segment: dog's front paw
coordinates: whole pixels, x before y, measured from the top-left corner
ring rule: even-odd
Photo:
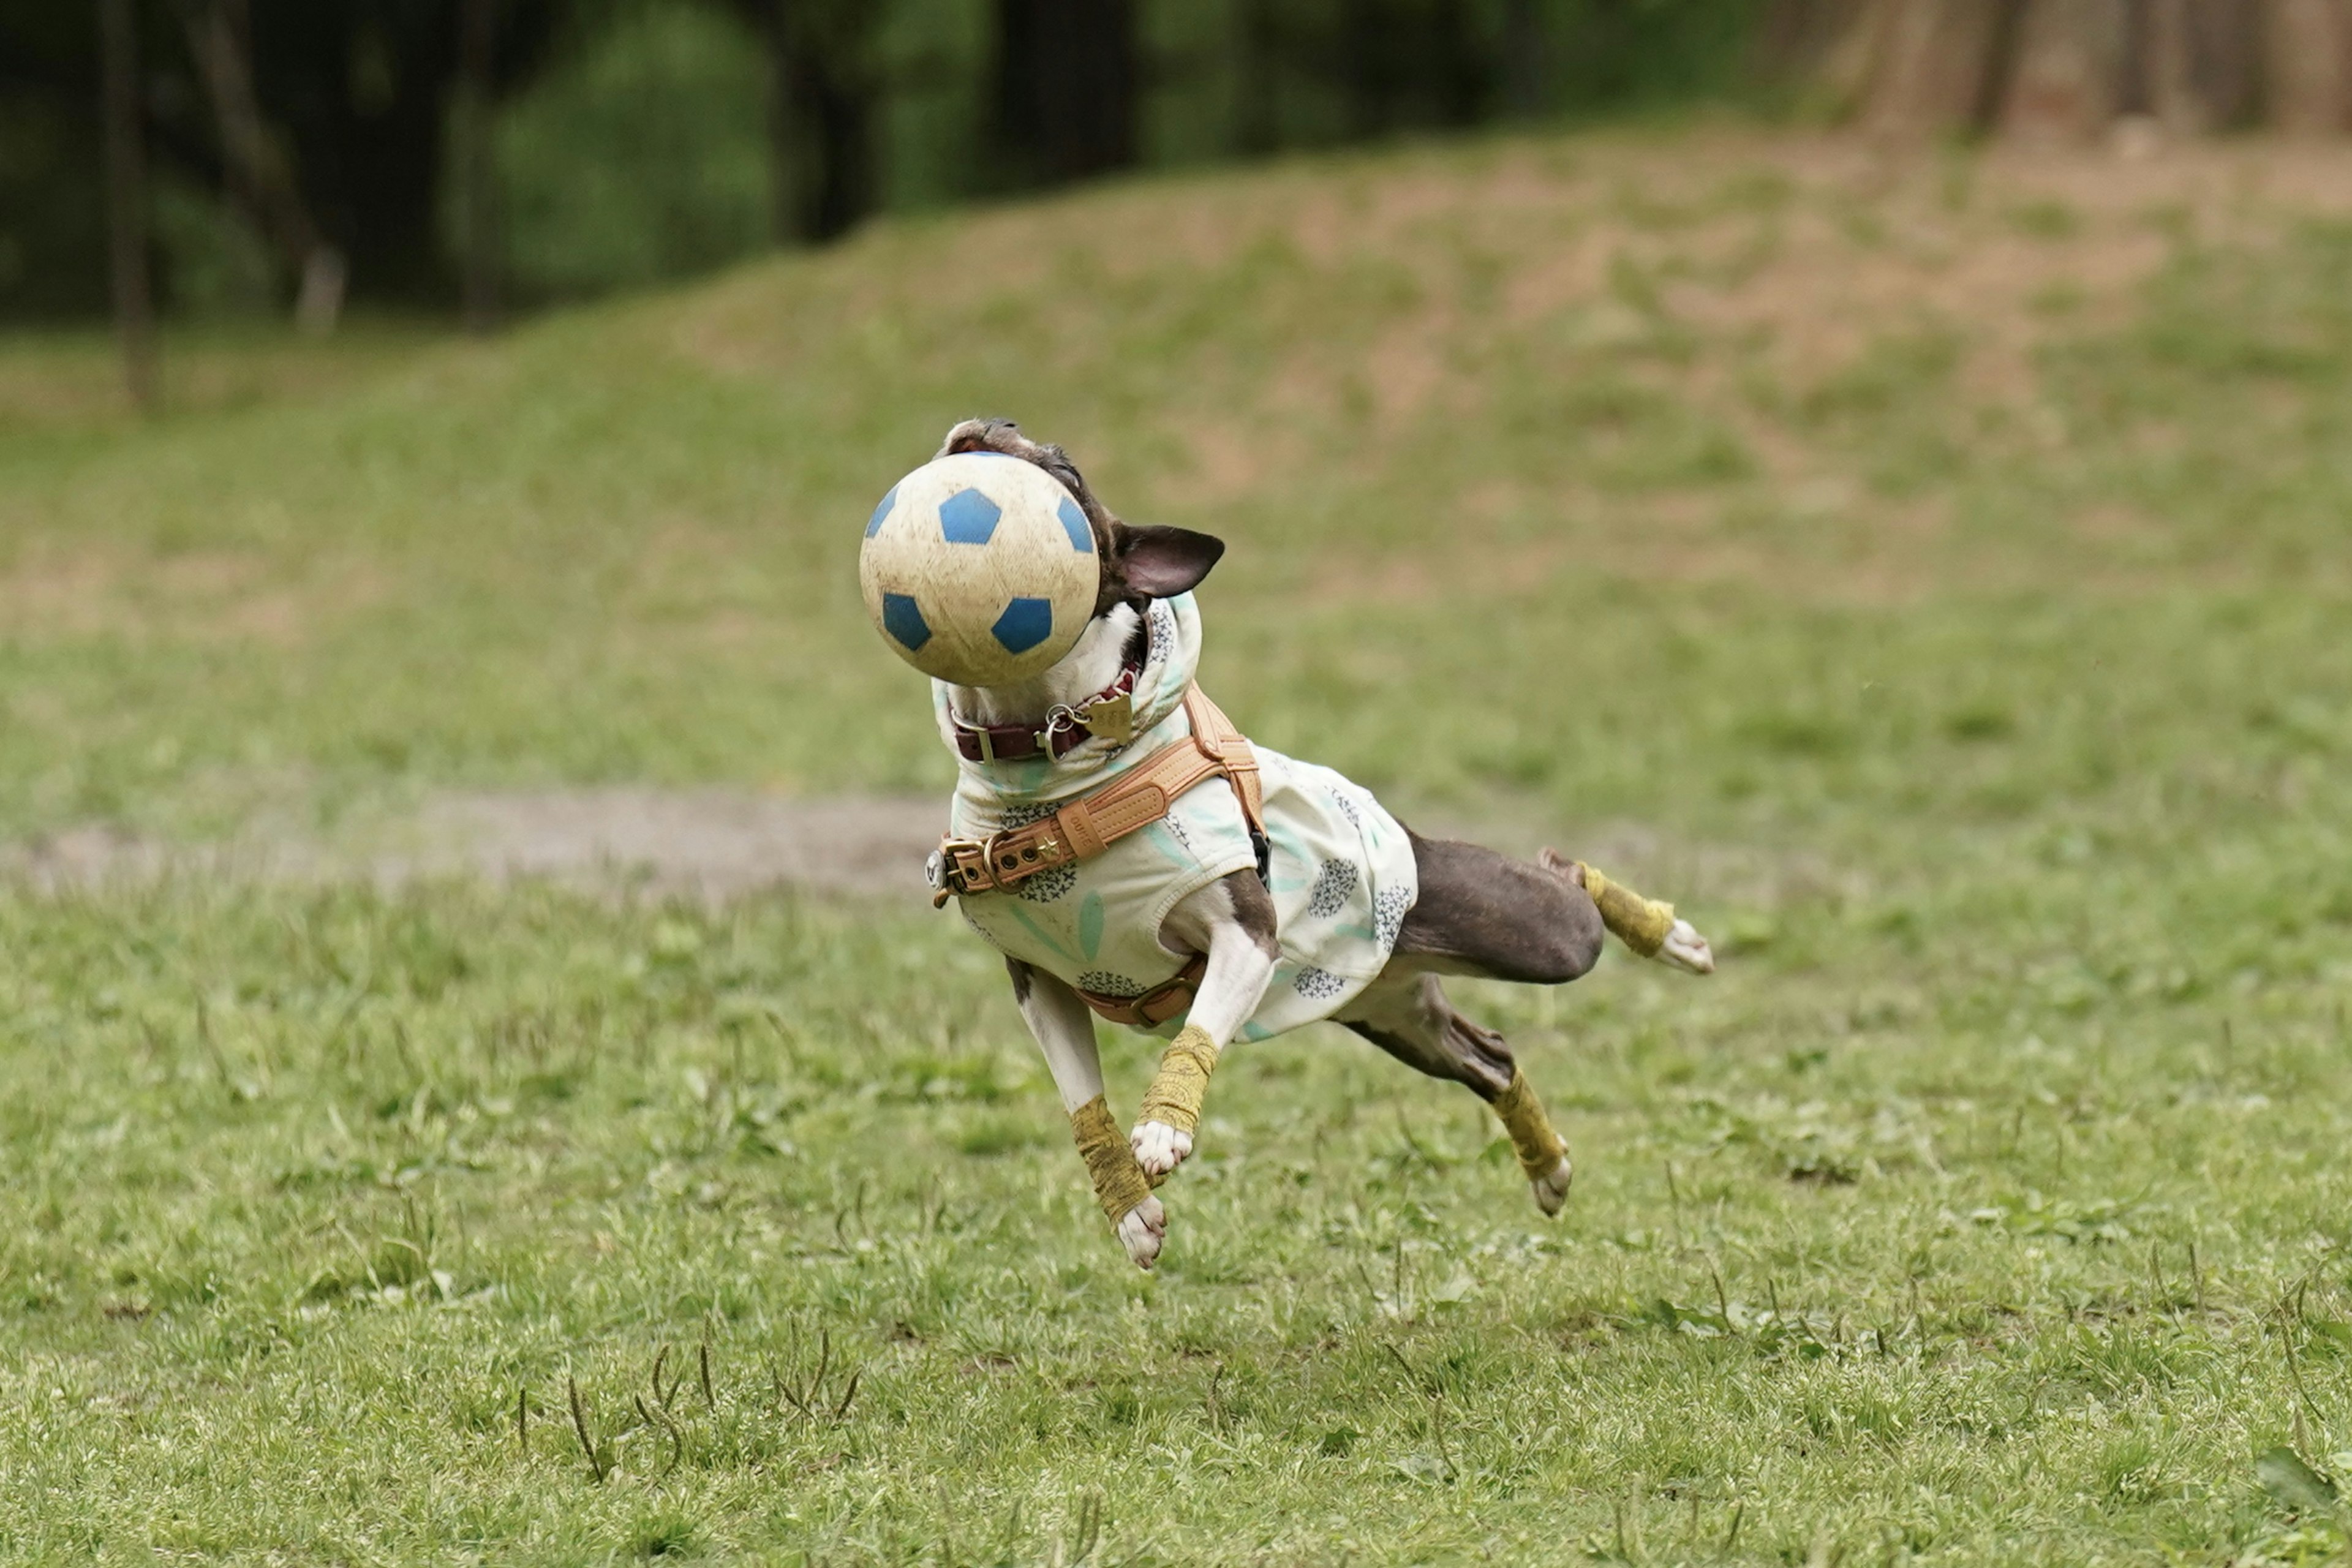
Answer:
[[[1709,942],[1686,921],[1676,918],[1665,937],[1657,955],[1662,960],[1691,973],[1700,974],[1711,973],[1716,967]]]
[[[1147,1270],[1151,1268],[1163,1246],[1167,1224],[1164,1207],[1156,1196],[1147,1196],[1137,1207],[1131,1210],[1118,1223],[1117,1233],[1130,1259],[1139,1268]]]
[[[1156,1121],[1145,1121],[1137,1124],[1131,1134],[1130,1142],[1138,1162],[1148,1176],[1161,1178],[1175,1169],[1193,1152],[1192,1135]]]

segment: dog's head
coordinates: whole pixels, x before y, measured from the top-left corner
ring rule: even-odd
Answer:
[[[1026,461],[1048,472],[1075,496],[1090,523],[1101,565],[1101,580],[1093,616],[1098,620],[1117,605],[1173,596],[1191,591],[1203,580],[1223,553],[1224,542],[1213,536],[1175,527],[1127,525],[1101,503],[1061,447],[1031,441],[1008,419],[971,419],[951,427],[937,457],[976,452],[992,452]]]

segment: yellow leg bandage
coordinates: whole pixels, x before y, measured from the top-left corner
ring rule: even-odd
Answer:
[[[1617,883],[1582,862],[1577,862],[1583,874],[1585,888],[1596,905],[1607,929],[1617,935],[1630,948],[1641,956],[1654,957],[1660,951],[1675,921],[1673,904],[1645,898],[1622,884]]]
[[[1110,1114],[1104,1098],[1099,1095],[1069,1114],[1075,1141],[1087,1166],[1097,1201],[1114,1226],[1150,1195],[1150,1189],[1126,1135]]]
[[[1189,1025],[1165,1047],[1159,1069],[1139,1105],[1139,1121],[1156,1121],[1188,1134],[1196,1131],[1206,1088],[1219,1058],[1219,1049],[1205,1031]]]
[[[1520,1165],[1530,1182],[1550,1177],[1567,1155],[1565,1144],[1553,1128],[1535,1090],[1517,1067],[1508,1088],[1492,1104],[1512,1142]]]

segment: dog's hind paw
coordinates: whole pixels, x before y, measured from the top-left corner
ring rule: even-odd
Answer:
[[[1714,972],[1715,963],[1709,942],[1686,921],[1676,917],[1657,954],[1661,960],[1693,973],[1706,974]]]
[[[1572,1179],[1572,1163],[1564,1154],[1555,1169],[1547,1175],[1530,1180],[1530,1189],[1537,1205],[1547,1217],[1556,1215],[1564,1205]]]
[[[1138,1122],[1131,1134],[1130,1142],[1139,1163],[1147,1175],[1157,1179],[1173,1172],[1193,1151],[1193,1136],[1155,1120]]]
[[[1156,1196],[1147,1196],[1142,1203],[1121,1218],[1117,1227],[1117,1233],[1130,1259],[1139,1268],[1147,1270],[1151,1268],[1164,1244],[1167,1224],[1164,1207]]]

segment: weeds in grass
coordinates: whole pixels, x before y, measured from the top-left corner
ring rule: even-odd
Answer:
[[[805,1421],[836,1423],[845,1418],[864,1374],[864,1368],[835,1369],[830,1327],[820,1327],[813,1356],[805,1350],[802,1327],[794,1321],[782,1356],[770,1360],[771,1381],[778,1414],[792,1412]],[[836,1387],[828,1384],[837,1373],[842,1378]]]

